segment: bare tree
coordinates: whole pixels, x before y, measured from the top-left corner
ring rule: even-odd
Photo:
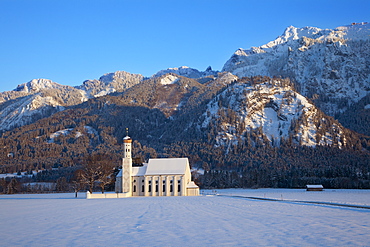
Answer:
[[[72,187],[75,193],[75,197],[77,198],[77,193],[85,187],[85,184],[83,180],[83,175],[84,171],[80,169],[79,169],[75,171],[72,180]]]
[[[99,182],[99,185],[102,191],[103,194],[105,190],[105,186],[111,183],[112,181],[112,175],[114,171],[114,167],[112,163],[108,160],[107,162],[102,162],[101,165],[101,174],[97,181]]]
[[[61,177],[57,179],[56,184],[56,191],[62,192],[66,192],[68,189],[68,185],[67,181],[65,177]]]
[[[83,167],[82,171],[80,175],[80,181],[87,185],[90,193],[92,193],[95,182],[99,182],[99,185],[102,189],[103,194],[105,186],[111,182],[110,178],[113,172],[114,165],[112,159],[107,155],[96,154],[88,157],[84,159]]]

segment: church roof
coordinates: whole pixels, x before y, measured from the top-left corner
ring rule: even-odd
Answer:
[[[198,188],[198,186],[193,182],[195,181],[193,181],[189,182],[189,184],[187,186],[187,188]]]
[[[144,176],[146,172],[147,167],[146,163],[144,166],[138,167],[132,167],[132,174],[130,175],[135,176]]]
[[[131,143],[132,141],[132,139],[128,136],[127,136],[123,138],[123,142],[126,143]]]
[[[159,159],[149,159],[147,170],[145,175],[164,175],[169,174],[173,175],[184,174],[186,173],[186,170],[189,165],[188,160],[187,158],[161,158]]]
[[[117,177],[122,177],[122,168],[116,176]]]

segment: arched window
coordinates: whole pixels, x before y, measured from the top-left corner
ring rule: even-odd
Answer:
[[[136,192],[136,185],[134,185],[133,188],[133,192]]]
[[[142,191],[140,192],[144,192],[145,191],[145,187],[146,186],[142,185]]]

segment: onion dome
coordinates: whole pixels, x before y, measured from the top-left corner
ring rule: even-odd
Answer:
[[[123,143],[131,143],[132,141],[132,140],[128,135],[128,128],[126,128],[126,137],[123,138]]]

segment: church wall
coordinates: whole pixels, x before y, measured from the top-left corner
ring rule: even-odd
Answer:
[[[116,177],[115,188],[115,192],[118,193],[122,192],[122,178],[120,177]]]
[[[199,196],[199,188],[187,188],[187,196]]]
[[[133,176],[132,179],[132,196],[144,196],[144,189],[145,191],[144,184],[144,177],[142,176]]]
[[[124,198],[129,197],[131,196],[127,193],[103,193],[90,193],[88,190],[86,193],[86,198],[89,199],[94,199],[111,198]]]
[[[181,175],[159,175],[156,176],[132,177],[132,190],[133,188],[132,195],[135,196],[186,196],[185,182],[185,176]],[[144,185],[144,193],[142,189]],[[138,192],[138,187],[140,189]],[[135,190],[136,187],[136,192]]]
[[[131,176],[131,191],[130,195],[135,196],[179,196],[196,195],[197,193],[187,187],[187,185],[191,180],[190,168],[185,174],[181,175],[169,175],[135,176]],[[121,184],[121,178],[119,177],[116,184]],[[117,186],[117,187],[119,190],[119,186]]]

